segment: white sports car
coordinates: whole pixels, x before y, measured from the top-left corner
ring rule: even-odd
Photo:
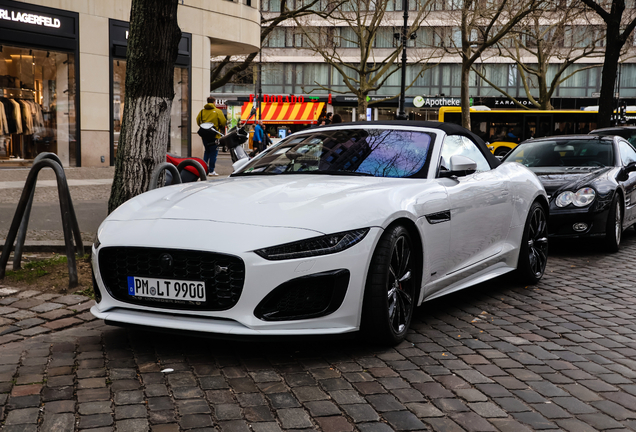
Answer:
[[[227,179],[176,185],[153,190],[128,201],[107,217],[98,231],[92,257],[97,304],[90,310],[95,316],[113,324],[145,326],[239,336],[341,334],[360,330],[377,342],[396,343],[406,336],[415,307],[423,302],[473,285],[517,269],[521,278],[536,283],[543,275],[547,258],[547,196],[541,183],[533,173],[518,163],[499,164],[480,138],[463,128],[450,124],[425,122],[343,123],[308,130],[291,135],[254,159],[235,162],[235,172]]]

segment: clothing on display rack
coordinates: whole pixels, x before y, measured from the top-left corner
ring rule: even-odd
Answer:
[[[9,130],[8,123],[5,111],[4,104],[0,102],[0,135],[5,135],[9,134]]]
[[[0,98],[0,135],[13,134],[33,135],[39,129],[44,128],[44,122],[42,110],[40,105],[31,100],[4,98]]]

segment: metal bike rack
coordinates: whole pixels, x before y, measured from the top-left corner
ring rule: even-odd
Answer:
[[[156,189],[161,174],[165,170],[169,170],[172,175],[172,184],[181,184],[182,182],[179,171],[187,166],[192,166],[196,168],[199,174],[199,178],[203,181],[207,180],[207,176],[203,167],[197,160],[187,159],[179,163],[179,165],[175,167],[173,164],[166,162],[159,164],[152,173],[149,188],[151,190]]]
[[[14,242],[18,236],[14,261],[14,269],[19,269],[21,257],[37,181],[37,177],[42,168],[48,167],[52,168],[56,175],[65,243],[69,276],[69,289],[78,286],[78,279],[73,241],[74,237],[78,255],[84,253],[81,235],[74,210],[65,174],[60,159],[54,153],[44,153],[37,156],[28,176],[0,257],[0,280],[4,278],[6,267]]]

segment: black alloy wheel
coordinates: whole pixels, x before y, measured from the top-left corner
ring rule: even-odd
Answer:
[[[613,253],[618,252],[621,241],[623,228],[622,225],[622,212],[619,200],[620,195],[617,193],[611,205],[610,210],[608,213],[606,225],[605,246],[608,252]]]
[[[518,263],[518,271],[523,279],[532,284],[536,284],[543,276],[547,262],[548,252],[548,241],[547,218],[545,210],[541,204],[535,202],[531,207],[525,224]]]
[[[414,312],[419,276],[416,254],[414,251],[410,234],[404,227],[400,225],[388,228],[381,237],[373,256],[367,280],[364,299],[362,317],[362,330],[370,340],[385,344],[394,345],[402,341],[407,333]]]

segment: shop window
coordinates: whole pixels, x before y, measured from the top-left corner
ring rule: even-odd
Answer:
[[[0,49],[0,142],[0,159],[32,159],[42,152],[52,152],[58,155],[65,166],[77,166],[76,156],[75,59],[72,53],[22,48],[3,45]]]
[[[189,156],[188,145],[189,98],[189,73],[187,68],[175,67],[174,72],[174,91],[175,95],[173,99],[171,111],[170,138],[168,152],[180,156]],[[113,60],[113,154],[116,158],[124,109],[126,64],[126,60]]]

